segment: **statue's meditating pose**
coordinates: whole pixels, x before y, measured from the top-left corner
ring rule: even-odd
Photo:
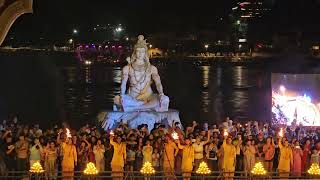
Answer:
[[[115,104],[118,110],[122,110],[126,112],[135,111],[155,111],[159,112],[168,111],[169,102],[169,98],[163,94],[163,89],[158,71],[156,67],[150,64],[148,54],[148,49],[146,41],[142,35],[139,35],[137,43],[134,47],[133,53],[131,57],[127,59],[128,63],[122,70],[121,93],[120,98],[119,96],[115,97]],[[152,90],[151,85],[154,80],[157,90],[159,94],[154,94]],[[127,82],[129,79],[129,87],[127,93]]]

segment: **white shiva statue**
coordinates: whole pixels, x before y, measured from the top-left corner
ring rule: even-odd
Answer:
[[[139,35],[138,40],[134,48],[131,58],[127,57],[128,64],[122,70],[121,92],[120,96],[116,96],[114,100],[115,105],[114,110],[127,112],[138,111],[152,111],[161,112],[168,111],[169,103],[169,98],[163,94],[163,89],[158,71],[156,67],[150,64],[149,60],[148,51],[148,45],[145,40],[143,35]],[[155,83],[158,94],[153,93],[151,86],[152,82]],[[127,90],[127,83],[129,80],[129,87]]]

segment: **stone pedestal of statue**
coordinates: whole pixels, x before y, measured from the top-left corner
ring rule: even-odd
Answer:
[[[160,112],[152,111],[139,111],[141,112],[135,111],[131,112],[113,111],[104,111],[99,114],[98,118],[102,125],[102,126],[105,130],[109,130],[113,129],[117,127],[121,121],[126,124],[131,128],[137,128],[139,125],[143,124],[147,124],[149,130],[153,129],[155,123],[159,123],[163,124],[168,127],[169,126],[171,126],[173,122],[180,122],[179,113],[179,111],[171,109],[167,110],[169,111]]]

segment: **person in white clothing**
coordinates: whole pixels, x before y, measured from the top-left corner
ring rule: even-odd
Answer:
[[[199,136],[196,138],[196,142],[193,144],[194,152],[194,169],[197,170],[201,161],[203,161],[204,145],[206,145],[208,142],[209,144],[211,131],[210,129],[207,133],[207,137],[206,141],[201,141],[201,138]]]
[[[96,167],[99,172],[101,172],[105,170],[105,159],[104,155],[105,151],[105,148],[101,141],[102,140],[98,140],[96,145],[94,146],[93,150],[95,157],[95,161]]]

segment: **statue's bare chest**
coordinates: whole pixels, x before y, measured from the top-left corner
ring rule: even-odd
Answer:
[[[132,66],[130,69],[129,67],[129,71],[128,73],[130,81],[131,82],[135,84],[145,84],[145,83],[150,81],[151,77],[151,72],[149,68],[141,69],[137,70],[139,69],[134,69]]]

